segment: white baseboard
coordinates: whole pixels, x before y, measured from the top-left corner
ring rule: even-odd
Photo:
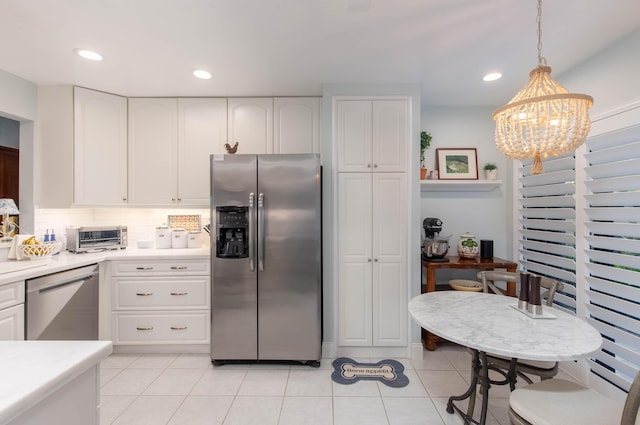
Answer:
[[[210,344],[158,344],[156,345],[113,345],[113,353],[138,353],[142,354],[147,353],[152,353],[171,354],[175,353],[179,354],[186,353],[210,353]]]

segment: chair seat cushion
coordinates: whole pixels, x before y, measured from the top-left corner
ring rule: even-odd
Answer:
[[[510,395],[510,408],[522,418],[535,425],[566,425],[570,424],[591,425],[619,425],[622,416],[623,404],[614,401],[594,391],[575,383],[560,379],[552,379],[543,381],[514,390]]]

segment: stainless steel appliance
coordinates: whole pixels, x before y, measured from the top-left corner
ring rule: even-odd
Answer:
[[[446,257],[447,251],[448,253],[450,235],[442,236],[439,234],[442,229],[442,221],[437,218],[425,218],[423,221],[423,226],[425,233],[425,238],[422,243],[422,260],[436,262],[446,262],[450,261]]]
[[[126,249],[128,241],[128,234],[126,226],[102,226],[100,227],[71,227],[66,229],[67,246],[67,250],[75,253],[108,250]]]
[[[321,173],[319,156],[312,154],[278,155],[238,155],[211,155],[211,220],[212,301],[211,328],[211,357],[215,364],[237,360],[248,361],[298,361],[318,367],[321,356]]]
[[[99,268],[97,264],[90,265],[44,276],[26,281],[26,340],[98,340],[98,310]]]

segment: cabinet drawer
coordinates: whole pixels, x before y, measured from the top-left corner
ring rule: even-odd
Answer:
[[[210,292],[209,277],[177,277],[133,278],[116,278],[112,280],[112,307],[115,310],[163,309],[208,309],[210,304]]]
[[[209,312],[187,313],[113,313],[113,344],[144,344],[167,343],[185,343],[200,344],[209,342]]]
[[[24,281],[19,281],[0,286],[0,309],[1,309],[17,305],[18,304],[24,303],[25,297],[25,285]]]
[[[168,274],[180,274],[205,275],[209,275],[209,260],[152,260],[148,261],[122,261],[114,262],[112,266],[112,275],[116,276],[123,275],[134,275],[139,276],[147,274],[151,275]]]
[[[0,340],[24,340],[24,303],[13,307],[0,310]]]

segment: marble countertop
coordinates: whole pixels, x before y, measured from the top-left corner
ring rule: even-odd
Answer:
[[[185,249],[139,249],[132,246],[122,250],[91,252],[76,254],[65,251],[44,260],[12,260],[0,261],[0,285],[53,273],[87,265],[110,260],[173,259],[179,258],[188,259],[207,259],[211,256],[209,247]]]
[[[112,351],[112,341],[0,341],[0,423],[6,423],[17,416],[23,413],[42,400],[66,383],[75,378],[108,356]]]
[[[438,291],[415,296],[409,303],[409,312],[416,323],[425,329],[450,341],[484,352],[522,359],[552,361],[574,360],[596,352],[602,344],[602,338],[595,328],[585,321],[565,312],[545,306],[544,311],[555,318],[534,319],[511,307],[517,305],[517,298],[484,293],[461,291]]]

